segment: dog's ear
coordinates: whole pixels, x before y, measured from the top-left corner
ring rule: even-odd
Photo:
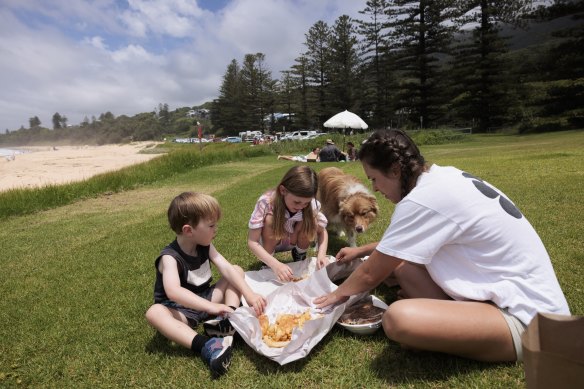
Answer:
[[[345,208],[346,207],[348,198],[339,198],[338,207],[339,210],[341,210]]]
[[[368,197],[369,198],[374,209],[374,212],[377,214],[379,210],[378,204],[375,196],[371,194],[369,194]]]

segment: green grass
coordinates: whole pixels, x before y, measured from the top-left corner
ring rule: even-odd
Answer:
[[[262,147],[251,148],[246,145],[239,145],[222,143],[206,145],[202,147],[169,143],[162,147],[160,153],[170,152],[151,161],[130,166],[117,171],[97,175],[87,180],[66,185],[49,185],[35,189],[14,189],[6,191],[0,193],[0,218],[16,215],[23,215],[64,205],[83,198],[88,198],[103,194],[120,192],[154,184],[162,179],[205,166],[225,163],[273,153],[268,148]],[[149,153],[156,152],[150,149]]]
[[[224,214],[215,244],[225,257],[247,270],[257,269],[259,265],[246,247],[247,222],[259,193],[275,184],[293,163],[278,160],[271,154],[253,158],[240,158],[220,164],[195,165],[129,190],[90,196],[45,210],[0,218],[0,246],[2,250],[2,276],[0,284],[0,387],[203,387],[207,388],[338,387],[470,388],[525,387],[522,364],[486,364],[435,353],[413,353],[386,339],[381,331],[370,337],[357,337],[336,327],[302,360],[281,366],[257,354],[241,341],[236,343],[232,367],[227,375],[214,382],[202,361],[188,351],[168,342],[146,324],[143,315],[152,301],[154,275],[153,262],[160,249],[174,238],[165,219],[166,208],[173,197],[184,190],[197,190],[217,196]],[[584,131],[524,136],[472,135],[463,143],[420,147],[428,160],[443,165],[453,165],[479,176],[500,188],[514,201],[540,234],[547,248],[573,314],[584,315],[584,219],[583,185]],[[359,237],[359,244],[379,238],[387,225],[393,207],[379,195],[381,217],[367,234]],[[343,170],[364,178],[360,163],[340,164]],[[395,290],[381,287],[374,292],[389,303],[395,298]],[[328,252],[333,255],[345,242],[332,237]],[[317,170],[326,165],[312,164]]]

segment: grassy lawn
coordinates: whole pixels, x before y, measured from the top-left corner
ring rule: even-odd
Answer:
[[[417,387],[422,388],[525,387],[522,364],[486,364],[440,354],[406,351],[384,337],[382,330],[370,337],[358,337],[335,327],[305,359],[282,366],[255,353],[242,341],[236,342],[232,367],[227,375],[213,382],[203,362],[188,351],[169,343],[148,326],[143,316],[152,301],[154,274],[153,262],[160,249],[175,237],[167,226],[166,207],[175,195],[188,189],[213,194],[221,203],[224,214],[215,244],[225,257],[248,271],[260,267],[246,247],[247,222],[257,198],[262,191],[276,184],[293,162],[279,161],[272,155],[195,168],[135,189],[82,200],[52,209],[21,216],[6,217],[0,220],[0,246],[2,250],[2,275],[0,288],[0,387],[218,387],[257,388],[296,387]],[[466,142],[437,146],[421,146],[422,151],[428,160],[442,165],[454,165],[494,184],[509,196],[538,231],[551,256],[557,275],[573,314],[584,315],[584,200],[584,131],[525,136],[473,135]],[[358,244],[378,239],[386,228],[393,207],[380,196],[381,216],[369,232],[359,238]],[[395,297],[395,290],[381,287],[373,292],[390,304]],[[359,163],[337,164],[347,172],[365,178]],[[345,242],[332,237],[328,254],[334,254]],[[325,165],[313,164],[318,169]]]

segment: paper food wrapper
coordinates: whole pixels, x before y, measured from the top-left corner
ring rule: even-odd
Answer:
[[[252,308],[245,306],[240,307],[228,317],[230,322],[248,345],[257,352],[283,365],[304,357],[311,351],[330,330],[344,311],[347,304],[360,296],[354,296],[345,303],[331,307],[327,307],[323,310],[317,309],[313,303],[314,298],[333,292],[337,287],[329,278],[326,268],[310,272],[313,259],[287,264],[292,268],[296,276],[303,276],[302,271],[309,271],[310,277],[298,282],[292,282],[282,285],[271,281],[275,276],[271,269],[265,269],[255,272],[246,272],[246,278],[254,291],[265,295],[268,303],[264,313],[268,316],[270,323],[274,323],[277,315],[283,313],[299,314],[309,310],[313,320],[306,321],[302,328],[294,328],[290,342],[285,348],[270,348],[263,341],[259,321]]]
[[[528,389],[552,388],[556,389],[567,388],[584,388],[584,317],[563,315],[547,314],[540,313],[535,316],[522,337],[522,341],[525,376]]]
[[[278,281],[277,277],[270,268],[265,268],[258,271],[249,271],[245,273],[245,280],[253,291],[267,297],[271,293],[283,285],[282,283]],[[312,275],[316,270],[316,257],[312,257],[302,261],[287,263],[294,273],[294,277],[303,277]],[[329,262],[333,262],[335,257],[328,256]],[[242,303],[246,306],[249,304],[242,298]]]

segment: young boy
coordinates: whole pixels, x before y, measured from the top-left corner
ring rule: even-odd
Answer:
[[[162,250],[155,262],[156,276],[154,291],[154,303],[146,313],[146,318],[150,324],[168,339],[201,355],[214,375],[220,375],[226,372],[230,363],[234,330],[226,316],[240,305],[241,294],[259,316],[267,305],[264,297],[253,292],[245,281],[243,269],[229,263],[216,249],[212,244],[217,232],[217,223],[221,215],[219,204],[213,197],[201,193],[185,192],[174,198],[168,209],[168,220],[171,228],[177,235],[175,240]],[[210,262],[214,263],[222,277],[213,286]],[[218,317],[203,324],[206,335],[199,334],[194,330],[200,322],[211,316]]]

